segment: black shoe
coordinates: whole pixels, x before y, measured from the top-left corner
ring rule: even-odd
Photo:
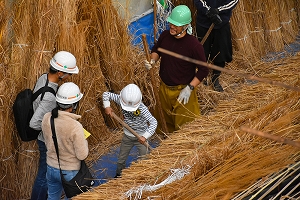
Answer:
[[[219,82],[219,78],[220,74],[214,74],[212,77],[213,89],[218,92],[223,92],[224,91],[222,87]]]
[[[114,178],[121,178],[121,175],[120,174],[116,174]]]
[[[224,90],[222,86],[220,85],[218,81],[216,81],[213,86],[213,89],[218,92],[224,92]]]

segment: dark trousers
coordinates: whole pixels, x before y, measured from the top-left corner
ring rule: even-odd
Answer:
[[[31,196],[31,200],[47,200],[47,189],[48,191],[46,175],[47,170],[46,157],[46,153],[47,151],[45,143],[39,140],[37,140],[37,142],[39,149],[40,154],[38,171],[33,187]]]
[[[139,152],[139,156],[142,156],[146,154],[147,152],[147,147],[146,149],[145,145],[141,144],[136,137],[132,137],[128,136],[125,134],[123,134],[122,142],[121,143],[120,150],[117,163],[117,168],[116,173],[118,176],[121,175],[122,170],[125,168],[126,161],[129,155],[131,149],[135,146],[136,146]]]

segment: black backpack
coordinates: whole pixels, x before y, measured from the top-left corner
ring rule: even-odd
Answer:
[[[50,92],[55,95],[55,93],[54,89],[48,86],[49,81],[47,76],[47,80],[45,86],[41,88],[37,91],[35,93],[30,89],[25,89],[22,91],[18,93],[13,105],[13,111],[15,122],[16,127],[19,135],[20,136],[22,141],[31,141],[37,139],[38,136],[41,131],[42,130],[36,130],[29,127],[29,123],[34,113],[33,108],[33,102],[41,93],[41,102],[43,98],[45,93],[46,92]]]

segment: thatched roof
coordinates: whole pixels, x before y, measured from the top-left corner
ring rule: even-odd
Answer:
[[[169,138],[165,140],[144,160],[138,161],[123,171],[122,178],[111,180],[104,184],[97,187],[91,191],[78,196],[73,199],[126,199],[130,193],[132,199],[229,199],[241,191],[245,190],[261,178],[265,179],[299,160],[299,148],[262,138],[240,130],[242,125],[263,131],[270,134],[299,141],[300,117],[299,93],[268,84],[251,82],[223,74],[221,79],[227,93],[219,94],[203,86],[198,87],[202,98],[202,107],[209,106],[212,99],[217,99],[216,106],[193,122],[184,126],[181,130],[171,134]],[[257,72],[257,76],[279,81],[295,86],[299,86],[299,75],[298,62],[300,55],[278,60],[271,63],[263,62],[253,64],[252,69]],[[189,173],[181,179],[160,187],[154,187],[168,179],[174,169],[188,169]],[[241,71],[241,63],[233,62],[229,68]],[[158,188],[152,191],[146,190],[148,188]]]

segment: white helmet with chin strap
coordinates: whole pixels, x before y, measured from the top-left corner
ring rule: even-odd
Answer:
[[[122,109],[126,110],[127,111],[136,111],[141,103],[142,97],[142,96],[141,92],[138,86],[134,84],[129,84],[121,90],[120,95],[120,101]]]
[[[66,51],[60,51],[56,53],[50,61],[50,65],[55,69],[59,71],[71,74],[78,74],[79,70],[77,66],[76,65],[76,59],[73,54],[70,53]]]
[[[66,82],[60,86],[56,94],[56,101],[61,108],[68,108],[79,101],[83,96],[83,95],[80,91],[79,87],[75,84],[72,82]]]

